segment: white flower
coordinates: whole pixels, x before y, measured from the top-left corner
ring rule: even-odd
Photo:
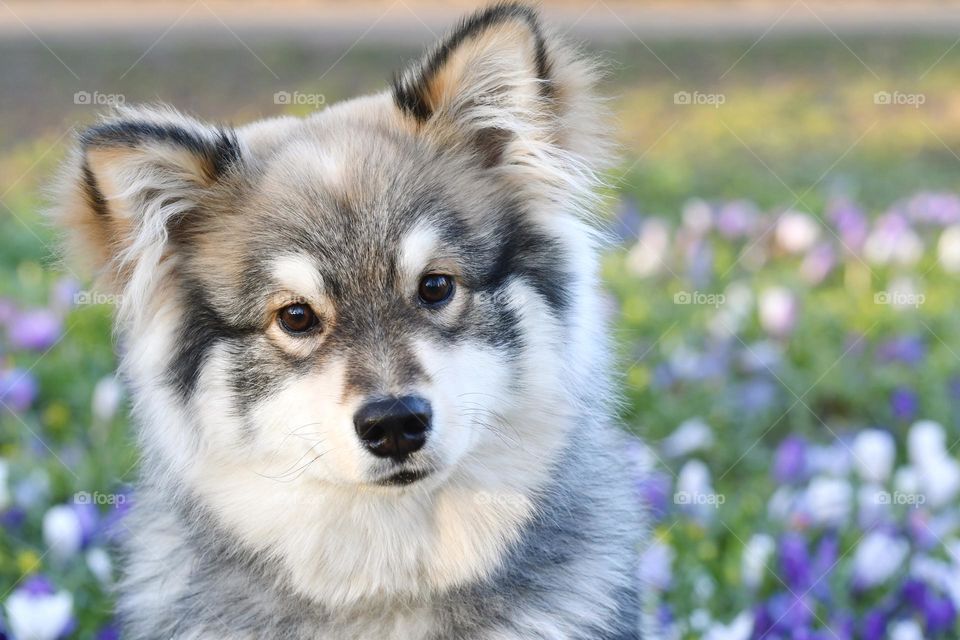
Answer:
[[[955,460],[947,456],[943,456],[929,459],[924,465],[919,468],[923,493],[931,506],[935,508],[944,506],[952,502],[960,490],[960,464]]]
[[[785,250],[791,253],[801,253],[811,248],[820,236],[820,225],[808,214],[795,211],[787,211],[779,219],[775,231],[777,243]]]
[[[724,302],[715,312],[708,321],[711,334],[726,339],[732,334],[738,334],[743,328],[753,309],[754,301],[753,293],[749,285],[741,281],[736,281],[729,284],[723,292]]]
[[[863,484],[858,491],[859,517],[859,522],[862,527],[868,528],[886,520],[890,510],[888,495],[882,486],[877,484]]]
[[[113,581],[113,565],[109,555],[103,548],[98,547],[89,549],[85,556],[87,566],[100,583],[104,585],[110,585]]]
[[[750,589],[755,589],[760,586],[767,571],[767,566],[776,548],[775,541],[770,535],[762,534],[754,534],[745,546],[742,558],[742,574],[744,584]]]
[[[848,520],[852,504],[852,487],[846,480],[824,476],[817,476],[811,480],[804,495],[804,510],[813,521],[822,525],[842,525]]]
[[[97,382],[92,395],[92,412],[95,420],[102,423],[112,420],[116,413],[123,395],[123,389],[119,382],[115,376],[106,376]]]
[[[17,591],[7,599],[5,606],[9,625],[14,637],[18,640],[54,640],[62,634],[71,619],[73,602],[71,594],[65,590],[52,594],[33,594],[23,591]]]
[[[716,494],[712,486],[710,472],[706,464],[699,460],[693,459],[687,461],[681,468],[677,477],[676,488],[674,499],[678,506],[689,511],[701,521],[708,521],[712,519],[717,509],[725,500],[724,496]]]
[[[960,464],[948,454],[946,443],[946,434],[941,424],[927,420],[917,422],[911,426],[908,436],[908,453],[918,480],[919,489],[933,507],[944,506],[953,500],[960,491]]]
[[[853,441],[852,448],[855,465],[860,476],[865,482],[886,482],[889,478],[894,466],[896,451],[895,441],[889,433],[878,429],[867,429],[860,432]]]
[[[759,317],[762,328],[769,333],[776,336],[783,336],[791,332],[796,322],[798,305],[795,297],[788,289],[781,287],[773,287],[762,292],[759,299]]]
[[[646,277],[657,274],[664,269],[668,254],[670,242],[670,230],[665,222],[656,218],[646,220],[642,228],[637,242],[629,251],[626,264],[628,269],[635,275],[642,277]]]
[[[693,495],[700,495],[711,494],[713,490],[711,483],[711,477],[709,469],[706,464],[699,460],[694,459],[686,462],[680,470],[677,479],[676,487],[678,492],[682,492]]]
[[[740,362],[746,371],[753,373],[768,373],[777,369],[783,361],[783,348],[775,342],[768,340],[761,340],[751,344],[740,353]]]
[[[754,622],[754,617],[752,613],[748,611],[743,611],[729,625],[725,625],[718,623],[713,625],[703,637],[706,640],[749,640],[753,632]]]
[[[59,505],[51,508],[43,515],[42,528],[44,541],[53,556],[58,559],[65,559],[74,555],[81,549],[83,540],[83,532],[82,525],[74,509],[65,505]]]
[[[882,228],[873,229],[864,242],[863,252],[867,261],[873,264],[884,265],[893,263],[905,266],[912,266],[922,257],[924,249],[922,241],[913,229],[909,227],[895,230]]]
[[[671,546],[655,539],[648,546],[642,555],[640,566],[640,578],[644,585],[656,590],[663,591],[670,587],[672,576],[672,565],[675,558],[675,551]]]
[[[881,531],[874,531],[866,534],[859,544],[855,552],[853,560],[853,568],[854,578],[861,586],[869,588],[882,584],[898,571],[909,554],[909,543],[905,540],[893,537]]]
[[[919,624],[913,620],[902,620],[893,623],[890,627],[889,634],[890,640],[924,640],[924,634]]]
[[[910,460],[915,466],[921,468],[929,459],[945,456],[947,452],[946,445],[946,433],[940,424],[931,420],[922,420],[914,423],[910,428],[908,435],[908,452]]]
[[[0,511],[5,510],[10,504],[11,498],[8,486],[9,474],[9,466],[5,459],[0,458]]]
[[[921,477],[914,467],[908,465],[898,469],[894,476],[894,489],[903,494],[918,494],[921,490]]]
[[[850,472],[852,467],[851,452],[847,446],[838,442],[828,445],[813,445],[808,448],[807,457],[807,463],[811,472],[838,477],[846,477]]]
[[[701,608],[697,608],[691,614],[689,620],[690,626],[693,630],[702,632],[708,628],[712,623],[712,616],[708,610]]]
[[[886,292],[893,308],[898,309],[914,309],[925,301],[925,294],[921,291],[919,283],[913,278],[909,276],[899,276],[892,279],[886,288]]]
[[[797,505],[798,499],[797,495],[793,489],[787,485],[783,485],[776,489],[768,502],[767,510],[770,518],[776,521],[785,521],[792,516]]]
[[[938,257],[943,269],[949,273],[960,273],[960,225],[956,225],[946,228],[942,233],[938,243]]]
[[[703,200],[695,198],[687,201],[684,205],[682,215],[683,225],[697,235],[701,235],[707,232],[712,228],[713,220],[713,213],[709,204]]]
[[[697,451],[711,447],[714,441],[713,433],[709,425],[700,418],[691,418],[680,424],[676,430],[661,443],[661,448],[664,454],[669,457],[683,457]]]

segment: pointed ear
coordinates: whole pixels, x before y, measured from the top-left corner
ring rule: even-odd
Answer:
[[[465,19],[456,29],[415,64],[394,79],[393,94],[397,107],[412,121],[417,130],[445,146],[470,151],[485,167],[527,167],[560,174],[596,170],[609,155],[604,121],[606,113],[593,90],[598,76],[595,65],[542,27],[535,10],[520,4],[497,4]]]
[[[209,193],[241,160],[240,144],[231,130],[204,124],[170,110],[140,109],[121,110],[81,133],[76,147],[65,164],[60,180],[54,217],[65,233],[65,242],[71,259],[93,270],[113,292],[123,291],[139,274],[142,288],[165,257],[169,236],[181,228]]]

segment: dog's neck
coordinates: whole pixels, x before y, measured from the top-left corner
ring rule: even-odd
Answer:
[[[292,591],[336,611],[368,600],[419,599],[477,581],[493,572],[535,511],[535,492],[546,479],[547,468],[539,478],[526,469],[521,480],[516,474],[497,485],[467,473],[456,472],[440,486],[366,490],[305,482],[295,486],[283,485],[239,467],[232,468],[209,459],[195,466],[187,482],[199,502],[205,506],[242,551],[276,560]]]

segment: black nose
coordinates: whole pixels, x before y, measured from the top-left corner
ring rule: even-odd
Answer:
[[[382,399],[366,403],[355,413],[354,422],[356,431],[361,441],[370,452],[379,457],[389,457],[401,459],[418,450],[424,446],[430,426],[432,414],[429,402],[417,396],[401,396]]]

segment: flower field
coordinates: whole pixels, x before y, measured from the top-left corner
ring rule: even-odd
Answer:
[[[674,640],[946,640],[960,637],[960,161],[960,50],[947,38],[836,41],[831,37],[763,42],[737,41],[656,43],[656,57],[635,43],[605,53],[619,62],[609,82],[625,159],[609,177],[608,218],[615,236],[603,266],[618,356],[623,423],[639,437],[629,453],[635,465],[637,507],[649,509],[652,545],[644,551],[642,577],[649,586],[645,612],[664,638]],[[41,194],[67,144],[61,126],[91,121],[93,110],[59,106],[24,138],[10,120],[0,121],[0,518],[0,637],[28,640],[118,638],[110,592],[118,574],[114,543],[127,534],[123,515],[136,498],[131,488],[137,472],[122,384],[115,379],[110,300],[54,259],[55,234],[41,221]],[[165,58],[169,73],[158,73],[150,56],[115,89],[133,99],[190,99],[190,63],[206,53],[183,48]],[[323,82],[328,101],[381,84],[385,53],[359,49]],[[238,67],[233,81],[212,87],[243,103],[206,116],[244,119],[279,88]],[[296,78],[310,57],[265,45],[257,50],[268,64]],[[78,51],[65,58],[79,68],[127,64],[122,56]],[[923,96],[923,103],[885,104],[884,95]],[[229,56],[223,55],[221,74],[229,77]],[[78,89],[60,78],[64,96]],[[37,60],[56,68],[38,48]]]

